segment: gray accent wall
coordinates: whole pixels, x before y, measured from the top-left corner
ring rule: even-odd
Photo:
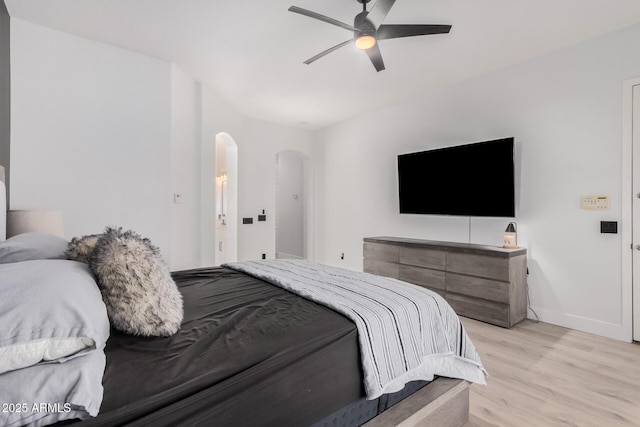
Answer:
[[[0,0],[0,165],[5,167],[7,190],[7,207],[9,202],[10,176],[10,18],[4,0]]]

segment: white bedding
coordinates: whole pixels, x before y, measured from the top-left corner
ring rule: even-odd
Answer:
[[[0,264],[0,326],[0,372],[0,404],[19,404],[23,406],[0,408],[0,426],[45,425],[69,418],[85,419],[97,415],[103,396],[102,378],[106,364],[104,349],[110,330],[109,322],[99,289],[87,265],[70,260],[48,259],[15,262]]]
[[[68,419],[87,419],[98,414],[103,396],[102,378],[106,361],[105,353],[101,350],[94,351],[61,364],[51,365],[39,365],[6,373],[0,376],[0,404],[7,404],[4,408],[0,407],[0,426],[9,427],[27,426],[32,427],[44,426]]]

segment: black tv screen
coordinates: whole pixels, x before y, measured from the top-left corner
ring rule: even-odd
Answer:
[[[453,215],[487,217],[515,217],[514,154],[514,137],[488,141],[399,155],[398,160],[399,199],[400,213],[413,214]]]

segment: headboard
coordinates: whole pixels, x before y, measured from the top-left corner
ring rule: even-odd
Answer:
[[[4,241],[6,238],[6,215],[7,211],[6,200],[5,175],[5,170],[3,166],[0,166],[0,241]]]

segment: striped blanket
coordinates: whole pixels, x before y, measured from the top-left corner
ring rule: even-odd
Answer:
[[[223,264],[223,266],[251,275],[330,308],[346,316],[357,325],[367,399],[374,399],[384,394],[401,390],[407,382],[418,380],[432,381],[435,375],[462,379],[484,385],[487,374],[475,349],[457,315],[445,300],[438,294],[418,286],[394,279],[327,266],[302,260],[260,260]]]

